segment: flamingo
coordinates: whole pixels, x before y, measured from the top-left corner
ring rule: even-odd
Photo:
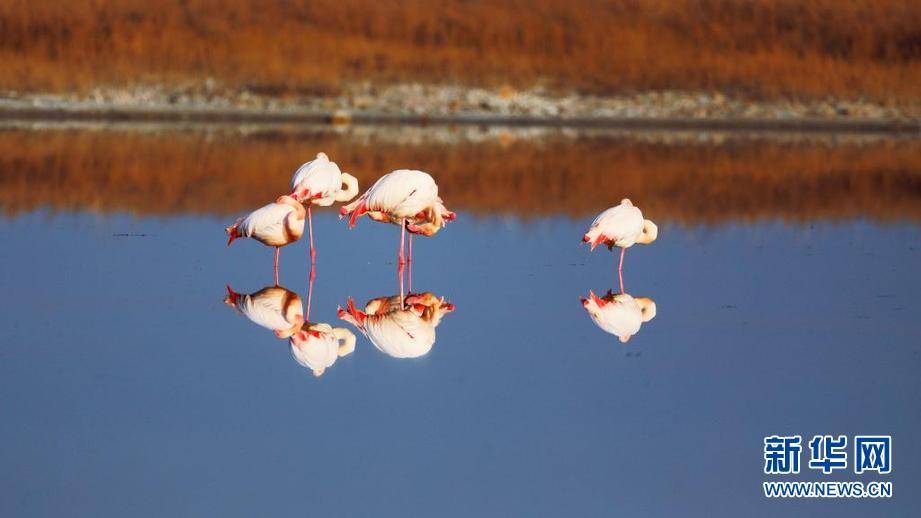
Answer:
[[[301,331],[305,322],[303,306],[301,299],[296,293],[280,286],[269,286],[251,294],[243,294],[236,292],[228,284],[226,288],[228,293],[224,302],[258,325],[272,330],[276,337],[280,339],[287,338]]]
[[[455,310],[455,306],[431,293],[427,292],[405,296],[379,297],[368,302],[363,311],[356,308],[351,297],[347,302],[347,309],[339,308],[338,313],[339,318],[350,323],[367,336],[378,350],[394,358],[416,358],[428,354],[434,345],[436,336],[435,329],[440,323],[444,315]]]
[[[350,215],[349,222],[350,228],[354,227],[357,218],[365,214],[375,221],[399,225],[401,229],[398,270],[402,287],[403,269],[406,262],[404,255],[406,232],[410,232],[408,260],[412,261],[412,234],[433,236],[450,221],[456,220],[456,214],[446,208],[438,193],[438,187],[431,175],[419,170],[400,169],[384,175],[356,200],[340,209],[340,216]]]
[[[626,293],[613,294],[610,290],[604,297],[599,297],[590,291],[589,297],[581,299],[584,307],[594,322],[603,330],[618,337],[621,343],[625,343],[640,330],[641,325],[655,317],[657,309],[655,303],[652,299],[644,297],[634,297]]]
[[[238,220],[232,225],[225,228],[228,237],[228,247],[237,238],[252,238],[266,245],[275,247],[274,266],[275,283],[278,284],[278,265],[280,248],[296,241],[303,235],[305,215],[305,210],[301,203],[290,196],[282,195],[274,202],[263,207]]]
[[[341,357],[351,354],[355,348],[356,336],[346,328],[334,328],[327,323],[308,324],[307,328],[292,335],[289,341],[291,353],[295,360],[302,366],[311,370],[315,377],[319,377]]]
[[[657,227],[652,221],[643,218],[642,212],[629,199],[625,198],[617,205],[606,210],[597,216],[583,237],[582,241],[590,244],[590,251],[603,242],[611,250],[616,246],[621,248],[620,260],[618,266],[618,275],[622,286],[622,270],[625,252],[626,248],[633,246],[635,243],[646,244],[652,243],[657,237]]]
[[[315,262],[316,254],[313,241],[312,220],[312,205],[329,206],[336,202],[346,202],[354,198],[358,191],[358,183],[355,177],[347,173],[343,173],[335,162],[331,162],[325,153],[319,152],[314,160],[304,163],[294,172],[291,182],[292,191],[290,195],[307,206],[307,214],[309,237],[309,245],[311,264]]]

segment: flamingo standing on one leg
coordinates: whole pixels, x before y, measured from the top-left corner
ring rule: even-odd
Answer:
[[[634,206],[630,200],[625,198],[616,206],[606,210],[596,217],[589,229],[583,236],[583,242],[590,243],[592,251],[601,243],[606,244],[610,250],[616,246],[621,248],[621,252],[618,267],[618,277],[623,287],[622,272],[625,250],[636,243],[649,244],[657,239],[657,227],[652,221],[643,218],[641,210]]]
[[[254,239],[266,245],[275,247],[274,268],[275,285],[278,285],[278,264],[280,248],[298,240],[303,234],[304,228],[305,210],[301,203],[290,196],[285,195],[280,197],[273,203],[267,205],[238,220],[232,225],[225,228],[225,232],[229,235],[228,246],[236,239],[241,237]]]
[[[430,175],[422,171],[402,169],[384,175],[370,188],[356,200],[340,209],[341,216],[350,215],[349,224],[350,228],[354,226],[357,218],[365,214],[375,221],[396,224],[401,228],[400,246],[398,256],[398,271],[402,288],[403,271],[406,260],[404,255],[406,232],[410,232],[410,252],[412,234],[432,236],[445,226],[446,222],[456,219],[456,214],[446,208],[438,193],[438,186]]]
[[[312,205],[329,206],[336,202],[346,202],[352,199],[358,192],[358,183],[355,177],[347,173],[343,173],[335,162],[330,161],[325,153],[319,152],[314,160],[302,164],[293,174],[291,183],[292,189],[291,196],[307,206],[307,212],[311,265],[315,262],[316,254],[313,241],[312,220]],[[314,271],[311,267],[311,276]]]

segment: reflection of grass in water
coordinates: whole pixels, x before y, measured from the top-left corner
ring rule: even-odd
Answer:
[[[67,89],[105,83],[200,80],[209,77],[266,94],[321,94],[336,90],[343,80],[502,82],[530,85],[539,80],[596,91],[644,89],[722,89],[759,95],[867,95],[879,99],[917,100],[921,81],[921,3],[911,0],[683,0],[655,1],[485,0],[474,2],[439,0],[404,0],[396,3],[371,0],[314,0],[307,2],[240,0],[197,0],[166,2],[123,0],[99,2],[8,0],[0,3],[0,84],[9,89]]]
[[[337,136],[329,133],[305,134],[276,133],[249,135],[192,132],[147,134],[133,132],[54,130],[41,132],[11,131],[0,133],[0,204],[8,215],[47,206],[55,210],[129,211],[138,214],[172,214],[185,212],[229,215],[244,212],[287,192],[291,171],[322,149],[345,170],[358,177],[362,191],[383,173],[402,167],[419,168],[433,173],[449,206],[470,212],[533,215],[589,216],[629,196],[653,219],[689,223],[716,222],[733,219],[778,218],[797,220],[826,218],[921,219],[921,140],[902,140],[840,145],[755,140],[729,141],[719,145],[674,145],[633,140],[589,137],[448,144],[405,144]]]

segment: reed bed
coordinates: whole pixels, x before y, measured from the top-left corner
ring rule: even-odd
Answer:
[[[31,91],[85,91],[96,85],[181,84],[213,78],[221,85],[275,95],[325,95],[340,91],[344,83],[358,81],[385,83],[417,82],[562,87],[601,93],[670,89],[689,90],[718,90],[749,97],[865,97],[894,103],[918,101],[921,86],[921,2],[910,0],[498,0],[467,1],[431,0],[376,1],[372,0],[312,0],[304,3],[279,0],[86,0],[4,0],[0,5],[0,89]]]

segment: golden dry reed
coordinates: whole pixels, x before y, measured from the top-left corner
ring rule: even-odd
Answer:
[[[586,218],[628,196],[658,221],[692,225],[770,219],[791,221],[861,219],[888,221],[921,219],[921,141],[914,139],[831,145],[819,142],[731,141],[720,145],[655,143],[628,139],[593,138],[471,142],[456,144],[403,144],[331,134],[274,132],[251,135],[193,132],[157,134],[136,132],[57,130],[38,132],[9,130],[0,132],[0,210],[9,215],[41,209],[57,211],[127,212],[142,215],[190,214],[227,216],[244,213],[286,192],[293,169],[322,149],[359,180],[363,190],[382,174],[409,165],[433,173],[449,206],[469,213],[514,215],[524,218],[563,215]]]
[[[320,94],[338,91],[344,82],[359,80],[482,83],[493,85],[531,86],[537,82],[603,93],[657,89],[709,89],[756,97],[864,96],[897,103],[918,100],[921,89],[921,2],[913,0],[495,0],[464,1],[430,0],[316,0],[297,2],[278,0],[4,0],[0,5],[0,88],[26,90],[85,90],[97,84],[200,82],[210,76],[233,88],[244,86],[266,93]]]

